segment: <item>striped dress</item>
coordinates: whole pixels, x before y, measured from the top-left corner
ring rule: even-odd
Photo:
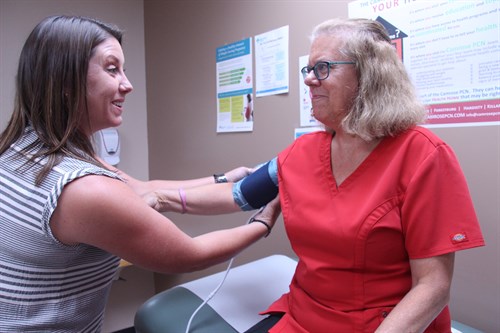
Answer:
[[[119,179],[116,174],[82,161],[66,158],[52,170],[42,184],[35,186],[35,176],[41,164],[26,166],[27,157],[20,153],[21,149],[36,141],[36,136],[30,126],[23,137],[0,156],[0,332],[100,332],[105,306],[114,276],[119,264],[119,258],[97,248],[83,244],[68,246],[61,243],[52,234],[49,224],[50,218],[56,207],[58,199],[65,185],[77,178],[91,174],[101,175]]]

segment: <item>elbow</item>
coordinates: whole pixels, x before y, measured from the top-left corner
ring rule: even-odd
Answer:
[[[438,299],[442,300],[441,301],[440,303],[443,307],[445,306],[449,303],[451,296],[451,285],[449,284],[442,286],[437,290]]]
[[[450,284],[446,283],[431,286],[428,293],[429,295],[429,299],[431,302],[431,307],[435,309],[437,314],[449,303],[451,295],[451,288]]]
[[[186,263],[180,264],[176,263],[168,264],[167,265],[163,263],[163,264],[154,265],[154,267],[143,267],[149,270],[162,274],[171,275],[190,273],[196,272],[210,267],[210,265],[196,264],[190,264]]]
[[[203,270],[208,268],[214,265],[206,261],[200,260],[187,260],[182,263],[177,263],[169,268],[171,274],[176,274],[191,273]]]
[[[163,262],[164,263],[158,265],[156,271],[163,274],[178,274],[191,273],[201,271],[209,268],[220,263],[224,262],[224,258],[215,259],[204,256],[199,256],[191,255],[193,256],[180,257],[167,263]]]

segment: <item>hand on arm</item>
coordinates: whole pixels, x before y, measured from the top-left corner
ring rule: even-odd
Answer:
[[[410,260],[413,284],[412,288],[384,320],[375,333],[402,332],[423,332],[428,326],[440,313],[449,301],[454,262],[454,253],[451,253],[429,258]]]
[[[172,211],[184,213],[212,215],[210,214],[221,214],[233,212],[240,210],[255,210],[265,205],[277,196],[278,190],[277,159],[275,158],[260,166],[249,176],[236,183],[230,183],[216,184],[186,189],[180,189],[176,192],[171,190],[159,190],[144,194],[144,199],[150,206],[159,211]]]
[[[255,169],[246,167],[240,167],[233,169],[226,172],[225,175],[228,181],[228,182],[233,183],[238,181],[249,175],[255,171]]]
[[[215,182],[213,175],[205,177],[186,180],[159,180],[141,181],[110,165],[101,159],[97,159],[110,170],[118,174],[135,193],[141,196],[145,196],[145,199],[152,199],[151,195],[148,196],[149,192],[165,190],[177,190],[181,188],[185,189],[205,185],[214,184]],[[253,168],[243,167],[237,167],[226,172],[225,175],[228,182],[235,182],[245,177],[253,172]]]
[[[134,180],[134,187],[139,189],[136,192],[140,195],[146,194],[147,192],[168,189],[173,189],[177,190],[181,188],[186,189],[202,186],[215,184],[215,180],[214,175],[205,177],[187,180],[171,181],[173,180],[153,180],[145,182],[139,182],[143,184],[137,184],[138,180]],[[228,183],[232,183],[237,181],[243,178],[252,173],[253,169],[246,167],[239,167],[224,173],[226,179]]]
[[[51,219],[50,226],[56,238],[68,245],[83,243],[95,246],[118,256],[130,262],[154,271],[169,273],[187,272],[204,268],[227,260],[267,234],[267,228],[260,223],[246,224],[234,228],[215,231],[192,238],[184,233],[166,217],[152,209],[123,182],[103,176],[86,176],[72,182],[65,187],[58,201],[58,205]],[[276,199],[259,214],[259,219],[265,220],[272,227],[280,213],[279,201]]]

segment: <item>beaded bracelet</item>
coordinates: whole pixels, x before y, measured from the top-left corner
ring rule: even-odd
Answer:
[[[271,232],[272,229],[271,228],[267,222],[257,219],[256,219],[252,217],[249,221],[248,224],[255,222],[258,222],[264,224],[268,230],[268,231],[264,237],[264,238],[268,237]]]

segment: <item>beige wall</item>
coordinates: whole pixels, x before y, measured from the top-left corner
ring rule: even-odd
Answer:
[[[242,0],[170,1],[145,0],[146,61],[148,84],[148,128],[150,155],[150,174],[152,178],[181,178],[206,175],[240,165],[253,165],[272,157],[292,141],[294,128],[299,126],[298,76],[298,57],[308,53],[308,35],[314,25],[333,16],[347,16],[347,1],[246,1]],[[500,220],[500,131],[499,126],[435,129],[456,151],[468,180],[487,243],[486,247],[457,253],[451,308],[454,318],[489,332],[499,332],[500,298],[499,224]],[[290,92],[284,95],[256,98],[254,102],[255,112],[254,132],[216,134],[216,102],[215,51],[217,47],[280,27],[285,25],[290,26]],[[242,214],[207,218],[172,215],[182,228],[194,235],[218,227],[244,223],[246,216]],[[282,227],[276,227],[271,236],[248,249],[237,258],[239,263],[275,253],[292,254]],[[158,287],[172,283],[172,279],[156,277]],[[199,274],[187,274],[177,279],[183,281]],[[222,265],[214,270],[224,269]]]
[[[18,56],[25,38],[37,22],[47,15],[65,13],[94,16],[115,23],[126,30],[124,45],[127,73],[136,90],[127,98],[125,120],[120,129],[122,144],[120,168],[141,179],[154,178],[180,179],[207,175],[241,165],[253,165],[273,157],[293,140],[293,129],[299,126],[298,99],[298,57],[308,53],[308,34],[313,26],[323,20],[335,16],[347,16],[347,1],[322,1],[168,0],[143,0],[128,0],[0,0],[0,131],[4,128],[12,109],[13,85]],[[457,254],[451,309],[454,318],[488,332],[500,332],[500,260],[500,131],[497,127],[435,129],[455,149],[466,174],[487,243],[486,247]],[[253,132],[216,134],[215,49],[220,46],[283,26],[290,25],[290,94],[255,99],[255,123]],[[122,271],[127,281],[115,282],[105,325],[105,333],[131,325],[134,310],[151,291],[153,282],[147,273],[133,266]],[[241,224],[247,220],[247,212],[217,217],[193,217],[168,214],[172,219],[192,236],[217,228]],[[280,224],[271,235],[238,256],[235,265],[276,253],[293,255]],[[206,274],[224,269],[224,264],[202,272],[175,276],[155,276],[158,290]]]

